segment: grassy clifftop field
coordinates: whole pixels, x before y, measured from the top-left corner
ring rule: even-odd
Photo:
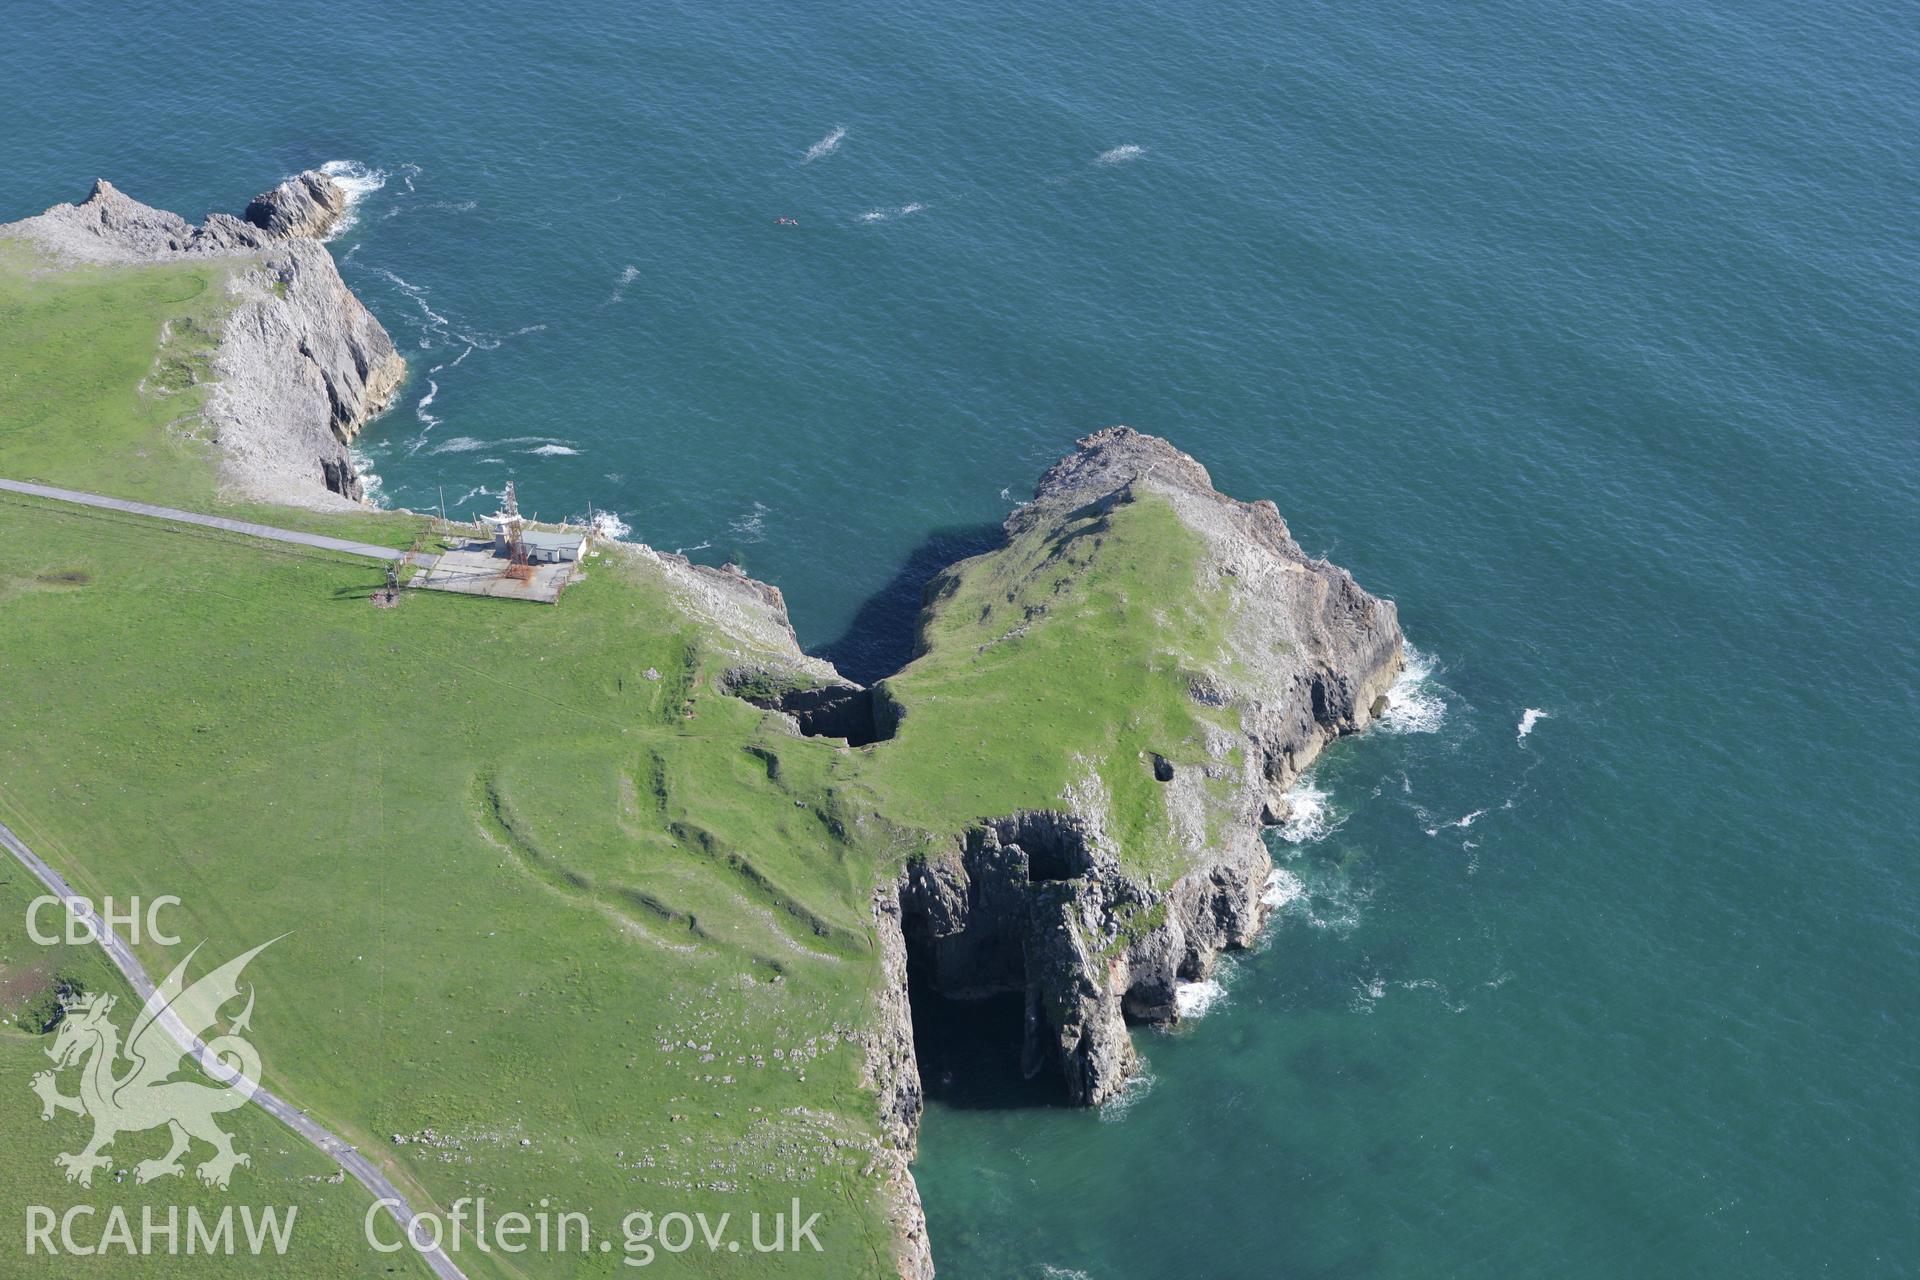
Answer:
[[[248,971],[260,992],[253,1026],[269,1085],[379,1160],[424,1209],[483,1193],[496,1209],[577,1208],[610,1233],[628,1211],[819,1211],[822,1252],[783,1256],[781,1275],[887,1275],[896,1269],[881,1120],[865,1049],[888,993],[872,907],[874,889],[981,818],[1046,807],[1097,809],[1129,872],[1169,884],[1193,863],[1158,771],[1197,763],[1227,713],[1191,697],[1192,670],[1221,649],[1225,604],[1194,589],[1199,540],[1163,500],[1146,493],[955,568],[928,618],[924,655],[886,686],[903,715],[896,735],[865,747],[795,735],[786,720],[721,691],[742,644],[686,610],[660,561],[613,552],[593,558],[557,609],[414,591],[392,610],[369,607],[383,572],[374,562],[0,494],[0,815],[86,894],[179,897],[178,931],[222,958],[284,933]],[[219,264],[51,270],[0,245],[0,475],[222,511],[211,450],[192,422],[222,298]],[[365,1193],[303,1179],[326,1164],[255,1114],[254,1145],[285,1150],[247,1194],[315,1205],[331,1259],[303,1274],[359,1275],[344,1205]],[[281,512],[273,522],[406,546],[424,523],[406,514]],[[608,1257],[457,1255],[469,1275],[617,1274],[618,1242]],[[24,1077],[0,1092],[4,1148],[32,1165],[52,1151]],[[766,1272],[753,1253],[694,1253],[656,1265],[715,1276]],[[60,1206],[89,1194],[38,1176],[6,1190]],[[43,965],[10,941],[6,967],[24,999]],[[24,1033],[7,1033],[0,1063],[32,1058]],[[142,960],[163,973],[179,955],[148,944]]]

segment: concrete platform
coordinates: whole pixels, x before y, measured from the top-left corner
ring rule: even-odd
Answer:
[[[578,569],[578,562],[532,565],[533,577],[524,581],[507,577],[508,560],[496,553],[491,542],[475,540],[442,554],[410,582],[411,587],[553,604],[557,602],[562,591]]]

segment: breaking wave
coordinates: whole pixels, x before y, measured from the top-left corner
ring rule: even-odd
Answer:
[[[562,444],[548,443],[524,451],[532,455],[541,456],[575,456],[579,454],[579,450]]]
[[[366,196],[384,187],[388,176],[385,170],[373,169],[357,161],[345,160],[331,160],[319,166],[319,171],[332,179],[343,189],[346,199],[346,211],[340,220],[331,230],[326,239],[331,241],[357,223],[356,205]]]
[[[1220,981],[1210,978],[1195,982],[1177,982],[1175,990],[1175,1006],[1180,1018],[1185,1019],[1202,1017],[1225,997],[1226,989]]]
[[[1339,826],[1332,812],[1329,793],[1315,785],[1310,779],[1300,779],[1287,795],[1289,807],[1287,814],[1276,830],[1280,838],[1292,844],[1307,844],[1321,839]]]
[[[1516,741],[1524,743],[1539,720],[1551,718],[1549,713],[1543,710],[1534,708],[1525,708],[1521,719],[1518,724]]]
[[[625,539],[632,531],[630,526],[621,519],[617,513],[606,511],[596,511],[588,523],[596,537],[609,541]]]
[[[1306,887],[1297,875],[1285,868],[1275,867],[1269,874],[1264,887],[1261,900],[1264,906],[1276,911],[1306,896]]]
[[[1436,666],[1432,659],[1409,643],[1405,647],[1405,666],[1388,691],[1389,707],[1377,722],[1382,731],[1401,734],[1434,732],[1439,728],[1447,711],[1442,688],[1434,678]]]
[[[805,164],[831,155],[838,150],[847,133],[846,126],[836,126],[830,133],[809,147],[800,162]]]
[[[363,500],[371,506],[385,507],[384,486],[382,478],[371,469],[371,457],[360,449],[349,448],[348,455],[355,474],[361,482]]]
[[[1145,154],[1145,148],[1130,143],[1112,148],[1100,154],[1096,159],[1096,163],[1104,165],[1117,165],[1129,162],[1138,158]]]

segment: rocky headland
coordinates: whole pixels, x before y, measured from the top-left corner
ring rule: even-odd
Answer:
[[[1201,759],[1177,763],[1155,756],[1144,762],[1164,789],[1166,821],[1183,852],[1183,871],[1169,882],[1141,869],[1131,851],[1112,838],[1101,785],[1070,789],[1058,807],[982,816],[936,848],[911,852],[896,876],[875,892],[873,911],[884,975],[879,1017],[866,1054],[889,1147],[904,1276],[931,1276],[923,1216],[908,1169],[925,1100],[913,1042],[912,1001],[925,996],[965,999],[1019,992],[1026,1006],[1021,1061],[1028,1076],[1052,1073],[1070,1102],[1096,1106],[1117,1096],[1137,1066],[1127,1024],[1174,1022],[1179,984],[1205,979],[1222,951],[1251,944],[1270,910],[1262,900],[1273,866],[1260,830],[1286,819],[1292,783],[1332,740],[1364,728],[1386,709],[1388,690],[1405,661],[1395,606],[1363,591],[1345,569],[1302,552],[1273,502],[1239,502],[1218,492],[1200,463],[1162,439],[1117,426],[1089,436],[1042,477],[1033,498],[1005,521],[1008,546],[1067,543],[1069,525],[1118,506],[1151,499],[1166,502],[1201,546],[1192,592],[1225,601],[1219,649],[1188,655],[1185,692],[1206,745]],[[912,711],[885,681],[870,690],[841,678],[793,644],[777,591],[716,571],[673,566],[693,591],[766,616],[726,679],[730,689],[787,720],[790,731],[870,741],[887,739]],[[938,612],[966,566],[955,566],[927,585],[926,618]]]
[[[348,447],[367,421],[389,406],[404,380],[406,365],[387,332],[342,281],[323,240],[347,213],[347,192],[324,173],[308,170],[253,198],[240,216],[214,212],[198,225],[135,200],[101,179],[80,203],[56,205],[38,216],[0,226],[0,237],[26,241],[55,263],[135,264],[187,259],[222,260],[236,267],[227,277],[231,305],[222,324],[204,416],[219,452],[223,487],[240,498],[320,509],[345,508],[364,496]]]

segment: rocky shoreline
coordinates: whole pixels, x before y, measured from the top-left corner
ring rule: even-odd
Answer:
[[[1251,945],[1269,914],[1263,897],[1273,866],[1260,830],[1286,820],[1291,785],[1333,739],[1362,730],[1386,710],[1388,689],[1405,662],[1395,606],[1362,590],[1345,569],[1302,552],[1272,502],[1240,503],[1217,492],[1203,466],[1165,441],[1118,426],[1087,437],[1042,477],[1033,499],[1005,522],[1009,540],[1036,532],[1048,537],[1091,508],[1153,496],[1168,502],[1204,545],[1196,591],[1222,593],[1229,603],[1225,647],[1193,673],[1187,696],[1239,726],[1210,736],[1204,764],[1151,763],[1174,811],[1212,811],[1213,822],[1192,822],[1186,872],[1167,886],[1128,868],[1124,850],[1112,847],[1098,800],[1072,795],[1059,807],[982,818],[932,853],[917,853],[873,897],[873,918],[883,973],[876,1027],[866,1043],[866,1074],[878,1097],[902,1276],[923,1280],[933,1274],[922,1206],[910,1173],[925,1096],[913,1045],[912,994],[966,999],[1018,991],[1026,1003],[1021,1065],[1030,1077],[1051,1071],[1075,1104],[1097,1106],[1119,1095],[1137,1067],[1128,1024],[1177,1021],[1179,984],[1206,979],[1222,952]],[[746,613],[769,612],[729,679],[735,692],[789,719],[791,731],[846,736],[846,709],[866,697],[871,718],[898,717],[885,683],[866,691],[798,650],[776,589],[718,571],[671,565]],[[942,574],[926,588],[929,606],[947,589]]]
[[[1233,814],[1220,847],[1196,851],[1192,869],[1164,889],[1129,873],[1102,835],[1100,814],[1078,805],[982,820],[938,855],[913,859],[876,897],[874,916],[889,983],[869,1061],[888,1134],[911,1158],[924,1096],[913,1051],[909,965],[942,996],[964,998],[1019,990],[1027,1003],[1021,1064],[1028,1075],[1056,1070],[1071,1102],[1096,1106],[1118,1095],[1137,1066],[1127,1024],[1176,1022],[1178,983],[1205,979],[1222,951],[1250,946],[1269,912],[1261,898],[1273,866],[1259,830],[1285,819],[1290,785],[1334,738],[1361,730],[1385,710],[1387,690],[1405,662],[1395,607],[1364,592],[1344,569],[1303,554],[1271,502],[1241,503],[1219,494],[1198,462],[1162,440],[1119,426],[1088,437],[1042,478],[1033,501],[1007,519],[1009,537],[1096,505],[1150,492],[1167,499],[1206,543],[1200,588],[1225,591],[1232,603],[1229,652],[1192,682],[1195,701],[1238,711],[1243,734],[1209,744],[1212,760],[1203,766],[1154,765],[1170,788],[1198,791],[1206,777],[1231,780]],[[932,1275],[917,1194],[900,1204],[904,1276]]]
[[[199,259],[233,260],[238,268],[230,277],[231,308],[222,326],[212,386],[203,412],[219,452],[223,487],[243,499],[318,509],[347,509],[365,496],[348,445],[369,420],[390,406],[405,378],[406,365],[387,332],[343,282],[322,240],[347,213],[347,193],[331,177],[308,170],[253,198],[240,216],[213,212],[198,226],[129,197],[101,179],[83,202],[55,206],[35,217],[0,226],[0,237],[24,240],[57,263],[137,264]]]

